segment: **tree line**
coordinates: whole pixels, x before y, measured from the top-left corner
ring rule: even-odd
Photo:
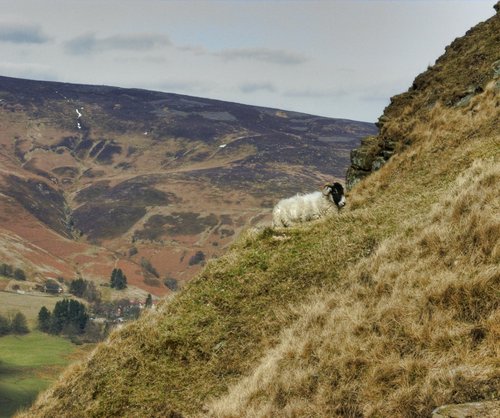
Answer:
[[[70,337],[73,342],[96,342],[104,339],[108,334],[113,322],[125,320],[133,320],[139,317],[141,309],[137,304],[125,298],[116,301],[102,302],[101,293],[94,282],[79,278],[69,282],[68,291],[74,296],[84,299],[89,302],[88,306],[74,299],[65,299],[58,301],[52,311],[43,306],[38,313],[38,328],[44,332],[56,335],[64,335]],[[127,288],[127,279],[122,270],[114,268],[111,274],[110,281],[110,287],[119,290]],[[148,309],[153,303],[152,297],[149,293],[143,305]],[[104,322],[92,321],[90,315],[105,318]]]
[[[0,314],[0,336],[4,336],[9,334],[22,335],[30,332],[25,315],[20,312],[18,312],[11,317],[7,317]]]
[[[56,335],[64,335],[70,337],[73,342],[96,342],[105,338],[111,326],[108,322],[96,323],[90,320],[90,315],[97,315],[112,321],[138,319],[141,309],[137,302],[132,302],[126,298],[116,301],[102,302],[101,293],[94,282],[79,278],[69,282],[68,291],[74,296],[84,299],[89,302],[89,306],[77,300],[66,298],[57,302],[52,311],[43,305],[38,314],[38,329],[44,332]],[[0,315],[0,336],[11,334],[25,334],[29,332],[26,317],[19,311],[15,315],[7,317]],[[121,269],[114,268],[111,274],[110,281],[110,287],[119,290],[127,289],[127,278]],[[21,269],[15,269],[10,265],[3,263],[0,267],[0,274],[9,277],[26,277]],[[61,286],[57,281],[50,279],[45,282],[45,291],[56,294],[60,292]],[[152,297],[149,293],[144,303],[144,307],[149,308],[153,305]],[[63,282],[63,278],[58,278],[59,282]]]
[[[41,331],[57,335],[59,334],[74,335],[82,334],[89,318],[86,307],[83,303],[73,299],[65,299],[57,302],[52,312],[50,311],[44,306],[40,309],[38,316],[38,326]]]
[[[0,275],[22,281],[26,280],[26,275],[24,271],[20,268],[14,268],[11,264],[1,263],[0,266]]]

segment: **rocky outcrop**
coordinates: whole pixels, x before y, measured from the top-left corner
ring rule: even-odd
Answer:
[[[454,404],[442,406],[433,411],[432,418],[471,418],[475,417],[490,418],[495,418],[500,416],[500,401],[487,401],[485,402],[478,402],[459,404]]]
[[[385,144],[379,140],[378,136],[370,136],[365,138],[361,142],[361,147],[351,150],[351,165],[348,169],[346,183],[347,188],[350,189],[357,183],[372,172],[381,168],[385,163],[394,153],[394,144],[392,141]]]

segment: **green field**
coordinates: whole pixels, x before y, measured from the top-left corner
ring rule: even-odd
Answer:
[[[15,336],[11,335],[0,338],[0,418],[10,417],[21,407],[29,406],[36,397],[39,392],[49,386],[51,382],[55,380],[64,367],[74,359],[79,357],[91,347],[82,348],[76,346],[66,339],[35,331],[23,336]]]
[[[59,296],[50,296],[22,294],[0,291],[0,315],[6,315],[13,312],[22,312],[27,318],[30,328],[33,329],[37,323],[38,313],[42,306],[46,306],[51,312],[58,301],[64,299]]]

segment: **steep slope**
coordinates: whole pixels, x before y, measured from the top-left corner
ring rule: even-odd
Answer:
[[[117,265],[125,270],[131,285],[159,296],[169,291],[162,282],[165,277],[187,280],[199,270],[203,260],[219,254],[234,238],[242,228],[265,218],[274,199],[282,194],[318,188],[324,181],[343,176],[347,167],[350,149],[359,144],[359,138],[375,130],[372,124],[334,119],[179,95],[133,89],[34,81],[0,77],[0,241],[3,245],[2,260],[24,268],[35,283],[48,277],[72,279],[76,274],[99,281],[108,279],[110,270]]]
[[[263,229],[239,240],[228,254],[209,265],[185,290],[139,321],[113,334],[108,343],[100,345],[88,361],[67,371],[58,384],[41,397],[26,416],[214,416],[218,417],[269,416],[428,416],[434,407],[447,403],[498,399],[500,388],[498,360],[500,272],[500,125],[500,82],[498,73],[500,20],[499,13],[460,39],[461,54],[452,54],[449,48],[439,62],[447,64],[431,70],[440,83],[453,73],[455,87],[466,89],[471,76],[482,80],[482,88],[461,105],[446,101],[448,90],[441,91],[436,83],[414,87],[389,107],[391,134],[410,139],[376,172],[367,177],[351,191],[346,210],[326,220],[284,230]],[[489,63],[465,67],[463,56],[482,51]],[[383,131],[373,141],[382,141]]]

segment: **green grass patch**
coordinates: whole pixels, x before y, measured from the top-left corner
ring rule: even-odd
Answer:
[[[10,417],[20,408],[29,406],[40,392],[48,387],[76,354],[82,353],[82,349],[63,338],[46,334],[36,331],[23,336],[15,336],[11,335],[0,338],[0,418]]]

